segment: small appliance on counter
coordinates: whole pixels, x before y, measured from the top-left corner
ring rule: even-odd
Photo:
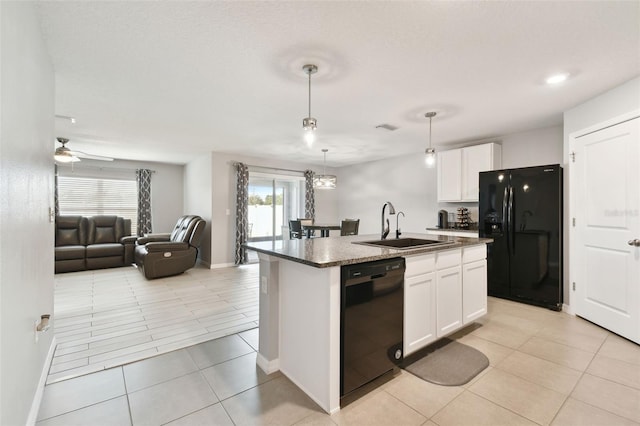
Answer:
[[[471,222],[468,208],[464,207],[459,207],[457,210],[457,217],[456,228],[461,229],[469,229]]]
[[[442,229],[449,229],[448,212],[445,210],[440,210],[438,213],[438,223],[437,228]]]

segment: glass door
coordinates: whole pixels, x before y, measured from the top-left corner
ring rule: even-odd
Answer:
[[[304,195],[304,179],[296,176],[284,176],[259,173],[250,173],[249,184],[249,210],[248,214],[249,226],[249,236],[248,241],[274,241],[289,238],[288,231],[289,220],[303,217]]]

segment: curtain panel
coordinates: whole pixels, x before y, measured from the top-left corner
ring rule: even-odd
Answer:
[[[315,198],[313,180],[314,176],[314,172],[311,170],[307,170],[304,172],[305,180],[305,217],[315,219]]]
[[[138,197],[138,236],[142,236],[145,234],[152,232],[151,221],[151,176],[154,171],[147,169],[138,169],[136,172],[136,177]]]
[[[242,163],[236,163],[236,212],[236,230],[235,253],[235,264],[238,265],[247,263],[247,254],[246,250],[242,245],[247,242],[248,236],[248,202],[249,180],[249,170],[247,165]]]

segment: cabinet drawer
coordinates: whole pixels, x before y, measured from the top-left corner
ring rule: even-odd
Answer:
[[[436,256],[435,253],[424,255],[409,256],[405,257],[406,267],[405,273],[405,277],[411,277],[435,271]]]
[[[456,249],[437,252],[436,256],[436,268],[439,270],[445,269],[447,268],[460,266],[461,260],[461,249]]]
[[[464,247],[462,253],[462,262],[467,263],[474,262],[480,260],[484,260],[486,257],[486,244],[482,244],[480,245],[468,247]]]

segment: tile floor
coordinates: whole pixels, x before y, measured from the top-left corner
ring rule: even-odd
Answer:
[[[46,386],[38,419],[38,425],[228,425],[441,425],[640,425],[640,347],[583,320],[569,315],[498,299],[490,298],[488,315],[477,324],[456,334],[455,338],[482,351],[490,360],[490,366],[471,382],[461,387],[442,387],[425,382],[406,372],[331,416],[326,414],[285,377],[277,373],[266,376],[255,365],[258,331],[254,329],[200,344],[152,358]]]
[[[256,327],[258,323],[258,264],[239,267],[217,269],[193,268],[178,276],[147,281],[135,267],[128,267],[60,274],[55,275],[54,312],[54,329],[57,345],[49,372],[47,384],[125,364]]]

